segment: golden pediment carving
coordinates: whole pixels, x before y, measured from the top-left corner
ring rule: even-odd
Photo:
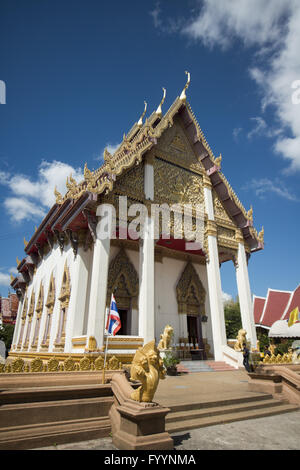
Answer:
[[[185,169],[171,164],[156,157],[154,165],[154,180],[155,202],[159,203],[178,204],[193,204],[191,205],[202,204],[204,201],[203,186],[203,180],[202,175],[192,173]]]

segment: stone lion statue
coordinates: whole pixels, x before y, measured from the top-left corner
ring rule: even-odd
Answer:
[[[246,344],[247,344],[246,338],[246,334],[247,334],[246,330],[242,329],[241,330],[240,329],[236,338],[237,340],[234,346],[235,351],[242,351],[243,349],[243,345]]]
[[[174,331],[172,326],[168,325],[166,325],[163,334],[160,335],[160,341],[158,345],[158,349],[160,350],[164,350],[169,349],[171,345],[171,341],[173,334]]]

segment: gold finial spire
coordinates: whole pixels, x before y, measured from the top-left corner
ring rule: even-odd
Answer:
[[[215,159],[215,165],[219,167],[221,166],[222,158],[222,154],[220,154],[220,156]]]
[[[156,116],[157,114],[159,118],[160,117],[162,116],[162,106],[165,100],[166,94],[166,90],[165,88],[161,88],[163,89],[163,97],[156,111]]]
[[[247,219],[252,222],[253,222],[253,208],[251,204],[250,209],[247,213]]]
[[[61,204],[63,199],[62,195],[57,191],[57,187],[55,185],[54,194],[56,198],[56,202],[57,204]]]
[[[20,263],[20,261],[17,256],[16,259],[17,267]]]
[[[187,82],[180,96],[180,100],[183,102],[186,102],[186,90],[188,89],[190,82],[190,73],[186,71],[185,70],[185,74],[189,77],[188,78]]]
[[[147,108],[147,103],[148,102],[144,101],[144,105],[145,105],[144,111],[140,118],[138,122],[138,126],[139,128],[142,127],[143,123],[143,119],[145,115]]]
[[[258,235],[258,240],[262,243],[264,243],[264,227],[262,227],[262,229],[260,233]]]
[[[14,278],[14,277],[11,273],[10,276],[11,282],[13,282]]]
[[[28,243],[25,238],[24,236],[24,243],[25,249],[27,247]]]
[[[105,148],[103,154],[103,156],[104,162],[108,162],[111,158],[112,156],[107,149],[108,148]]]

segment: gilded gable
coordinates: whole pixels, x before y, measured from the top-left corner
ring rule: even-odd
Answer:
[[[231,218],[227,213],[215,190],[213,190],[212,193],[213,199],[214,211],[215,217],[217,222],[222,222],[231,225],[235,225],[235,224]]]
[[[155,158],[154,163],[154,180],[155,202],[159,204],[167,203],[170,204],[201,204],[204,202],[203,187],[203,180],[202,176],[191,172],[159,158]]]
[[[198,161],[193,151],[182,126],[180,117],[175,116],[173,125],[163,133],[159,139],[157,144],[153,150],[153,154],[182,167],[198,172],[202,173],[203,169],[202,163]]]

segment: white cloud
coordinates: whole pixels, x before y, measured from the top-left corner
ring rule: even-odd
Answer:
[[[232,296],[230,294],[223,292],[222,293],[222,300],[223,304],[225,303],[233,300]]]
[[[243,128],[235,128],[233,131],[233,137],[236,142],[238,141],[238,138],[240,134],[243,130]]]
[[[35,220],[43,218],[46,214],[49,208],[55,203],[54,189],[56,185],[58,191],[65,195],[66,191],[66,179],[72,174],[73,178],[78,182],[83,179],[83,174],[81,168],[75,169],[70,165],[57,161],[49,162],[43,161],[39,167],[37,177],[33,181],[32,177],[20,174],[12,175],[4,172],[0,172],[0,184],[8,187],[12,194],[5,198],[3,205],[14,222],[20,222],[24,220]]]
[[[293,103],[292,97],[295,92],[292,86],[300,77],[300,0],[228,0],[224,1],[216,0],[203,0],[199,11],[182,29],[182,33],[192,39],[201,41],[205,46],[212,47],[216,46],[226,49],[232,46],[235,40],[242,42],[244,46],[253,48],[253,59],[257,63],[250,68],[250,75],[257,84],[262,94],[262,111],[265,111],[268,106],[272,106],[278,126],[277,130],[272,129],[269,133],[267,122],[265,128],[256,128],[260,133],[263,129],[268,137],[276,138],[274,150],[289,162],[288,171],[300,170],[300,104]],[[157,11],[156,21],[162,21],[158,16],[161,12]]]
[[[285,186],[282,181],[277,178],[271,181],[269,178],[262,178],[258,180],[254,179],[241,189],[254,191],[257,197],[264,198],[266,195],[275,194],[278,196],[288,200],[297,202],[298,198],[289,190]]]
[[[9,274],[7,274],[0,272],[0,286],[9,286],[11,282],[11,279]]]

